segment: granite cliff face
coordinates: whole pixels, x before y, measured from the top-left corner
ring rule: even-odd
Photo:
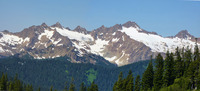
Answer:
[[[191,35],[185,30],[180,32],[176,35],[172,37],[168,37],[166,38],[161,36],[154,32],[149,32],[141,28],[134,22],[130,21],[124,24],[117,24],[111,27],[107,27],[103,26],[92,31],[88,31],[84,28],[78,25],[73,31],[68,28],[64,28],[58,21],[55,25],[49,26],[44,23],[38,26],[32,26],[23,30],[22,32],[12,33],[8,31],[4,31],[0,32],[0,57],[7,57],[12,55],[16,55],[22,56],[27,54],[31,56],[36,59],[56,58],[62,56],[67,56],[71,58],[71,62],[78,63],[82,62],[85,63],[90,63],[97,64],[97,59],[101,59],[103,63],[109,64],[109,62],[120,66],[128,64],[139,61],[151,59],[150,58],[151,55],[155,56],[159,53],[164,53],[168,50],[173,52],[178,45],[179,48],[188,46],[193,49],[195,45],[195,37]]]

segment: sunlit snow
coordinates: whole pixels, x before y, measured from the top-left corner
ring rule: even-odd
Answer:
[[[138,29],[133,27],[128,28],[124,27],[122,27],[122,30],[118,30],[125,33],[133,39],[140,42],[144,43],[144,44],[152,49],[152,52],[166,52],[168,50],[172,52],[174,52],[175,48],[179,47],[180,48],[185,47],[185,49],[188,45],[191,48],[193,48],[195,44],[196,43],[189,40],[183,39],[182,39],[175,37],[177,38],[165,38],[158,35],[150,34],[149,34],[138,32]]]
[[[44,30],[44,33],[42,33],[38,36],[38,40],[41,40],[42,36],[46,36],[48,39],[52,39],[51,38],[53,35],[54,31]]]
[[[76,32],[75,31],[71,31],[67,29],[62,28],[64,29],[59,28],[55,27],[57,28],[53,28],[51,29],[56,29],[56,31],[60,33],[62,36],[66,36],[70,39],[75,39],[79,41],[93,41],[93,37],[90,35],[85,34]]]
[[[110,41],[106,41],[98,38],[97,39],[95,42],[95,44],[90,46],[91,50],[91,53],[97,54],[101,56],[103,56],[103,54],[101,53],[104,49],[107,44],[108,46],[108,42]]]
[[[0,43],[9,43],[7,44],[12,45],[21,44],[23,40],[23,39],[17,36],[13,35],[11,35],[2,33],[1,32],[2,36],[0,39]]]

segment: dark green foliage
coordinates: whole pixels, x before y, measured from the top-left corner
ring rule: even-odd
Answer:
[[[86,87],[90,86],[91,84],[88,80],[88,76],[93,73],[96,72],[96,77],[94,80],[97,85],[98,85],[99,89],[99,91],[111,91],[115,82],[118,78],[116,75],[119,75],[120,72],[123,72],[125,77],[127,77],[129,70],[132,70],[134,74],[132,75],[135,77],[142,74],[146,68],[149,62],[150,61],[144,61],[138,62],[124,66],[120,67],[111,67],[100,65],[95,65],[87,63],[72,63],[67,60],[71,60],[67,57],[62,57],[54,59],[44,59],[40,60],[32,59],[26,59],[15,57],[10,57],[6,58],[0,59],[0,71],[8,74],[8,76],[12,76],[16,73],[18,73],[19,77],[19,79],[23,81],[23,83],[28,84],[32,84],[33,88],[34,89],[38,89],[39,86],[41,90],[41,91],[45,91],[49,90],[51,86],[52,86],[59,91],[63,91],[66,85],[69,90],[69,88],[72,75],[74,79],[74,83],[76,90],[79,90],[80,86],[81,83],[84,82]],[[92,68],[94,72],[88,71]],[[65,84],[66,80],[69,83]]]
[[[154,86],[154,90],[157,91],[161,88],[163,83],[163,78],[162,80],[163,76],[163,71],[164,73],[163,66],[163,56],[162,58],[161,54],[158,54],[157,58],[156,56],[156,62],[155,60],[156,66],[154,67],[156,67],[154,75],[154,79],[153,82]]]
[[[132,91],[134,87],[134,81],[133,83],[134,78],[131,70],[130,69],[127,77],[123,79],[123,74],[121,71],[120,73],[118,77],[117,83],[116,81],[113,87],[113,91]]]
[[[23,90],[23,86],[22,82],[18,79],[18,76],[17,73],[14,79],[13,90],[16,91],[22,91]]]
[[[66,80],[65,85],[65,86],[63,91],[68,91],[68,84]]]
[[[142,89],[143,91],[147,91],[148,89],[152,89],[153,85],[153,81],[154,73],[153,68],[152,59],[149,64],[148,65],[148,66],[146,70],[143,74],[142,80],[141,85],[142,83]]]
[[[190,88],[194,89],[196,84],[196,81],[195,76],[196,78],[198,74],[197,73],[198,69],[196,68],[199,66],[199,62],[197,61],[192,61],[189,66],[186,74],[187,74],[186,77],[189,77],[191,81],[191,85],[192,87]]]
[[[70,84],[69,91],[75,91],[74,79],[73,76]]]
[[[53,86],[51,86],[50,89],[50,91],[53,91]]]
[[[199,50],[197,43],[196,44],[194,50],[194,60],[196,60],[200,59]]]
[[[175,74],[176,78],[181,78],[179,77],[183,76],[184,70],[184,63],[181,57],[178,47],[176,48],[175,57],[176,55],[175,63],[175,67],[174,68],[176,73]],[[187,61],[187,63],[188,63],[188,62]]]
[[[182,59],[184,60],[184,68],[185,68],[184,72],[185,74],[192,60],[192,53],[190,48],[189,50],[188,46],[186,50],[184,53],[181,54],[185,54],[184,55]]]
[[[140,91],[141,84],[140,81],[140,77],[139,74],[136,78],[134,91]],[[145,89],[144,91],[146,91]]]
[[[126,79],[124,80],[126,81],[125,83],[126,87],[125,85],[126,88],[126,91],[132,91],[134,87],[134,81],[133,83],[134,78],[131,70],[130,70],[128,75]]]
[[[82,81],[79,91],[86,91],[87,89],[83,82]]]
[[[32,85],[29,85],[29,84],[25,86],[25,91],[33,91],[33,89]]]
[[[172,84],[173,84],[175,78],[174,69],[174,61],[172,52],[171,55],[168,51],[166,54],[166,58],[164,62],[165,63],[164,68],[163,84],[164,87],[166,87]]]
[[[6,90],[7,90],[7,84],[8,78],[7,80],[7,75],[2,74],[2,76],[0,80],[0,91],[3,90],[1,91]]]
[[[197,89],[200,90],[200,66],[199,67],[198,71],[199,70],[198,72],[197,81]],[[199,59],[199,61],[200,61],[200,60]]]
[[[190,88],[190,82],[189,78],[188,78],[180,77],[182,78],[178,78],[174,80],[174,84],[171,85],[167,87],[162,88],[160,91],[191,91],[189,90]]]
[[[98,85],[94,83],[94,80],[91,85],[88,87],[88,91],[98,91]]]
[[[8,76],[3,73],[1,77],[0,75],[1,79],[0,78],[1,85],[0,83],[1,90],[0,91],[33,91],[33,89],[32,85],[27,84],[29,85],[27,85],[22,83],[18,78],[17,73],[16,76],[15,75],[14,79],[9,79],[6,77]]]

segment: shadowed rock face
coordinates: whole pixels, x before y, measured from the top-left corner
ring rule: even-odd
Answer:
[[[37,59],[52,58],[63,56],[68,56],[72,59],[71,62],[78,63],[82,62],[85,63],[91,63],[95,64],[100,62],[96,59],[101,59],[103,63],[109,64],[109,62],[120,66],[128,64],[139,61],[146,60],[150,59],[151,54],[154,58],[159,52],[152,52],[151,48],[141,41],[135,40],[125,33],[120,31],[124,28],[135,28],[139,33],[143,33],[149,35],[149,34],[153,35],[158,36],[156,32],[149,32],[140,28],[135,22],[130,21],[123,24],[117,24],[111,27],[100,26],[101,27],[89,32],[84,28],[78,25],[73,31],[68,28],[63,28],[59,22],[51,26],[49,26],[44,23],[38,26],[32,26],[23,30],[23,31],[16,33],[11,33],[7,31],[0,32],[0,57],[4,57],[13,55],[17,55],[22,56],[28,54],[32,56]],[[177,38],[188,40],[195,41],[195,37],[191,35],[185,30],[180,32],[175,36],[170,38],[179,37]],[[3,40],[8,39],[5,41]]]
[[[88,31],[84,28],[80,26],[77,26],[74,30],[74,31],[85,34],[88,34]]]
[[[58,22],[57,23],[51,26],[52,27],[54,27],[63,28],[61,24]]]
[[[177,34],[174,36],[176,37],[184,39],[193,38],[195,37],[191,35],[190,35],[187,30],[183,30],[181,31]]]

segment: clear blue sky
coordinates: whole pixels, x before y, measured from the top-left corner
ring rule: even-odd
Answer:
[[[153,31],[163,36],[167,36],[174,35],[180,31],[186,29],[193,35],[200,38],[200,1],[196,0],[197,1],[187,0],[0,0],[0,31],[7,30],[13,32],[17,32],[21,31],[25,28],[29,27],[33,25],[39,25],[44,22],[48,25],[56,24],[54,23],[59,22],[65,27],[68,27],[72,29],[79,25],[85,28],[90,31],[99,27],[103,25],[107,27],[112,26],[116,24],[122,24],[128,21],[133,21],[137,23],[140,27],[148,31]]]

